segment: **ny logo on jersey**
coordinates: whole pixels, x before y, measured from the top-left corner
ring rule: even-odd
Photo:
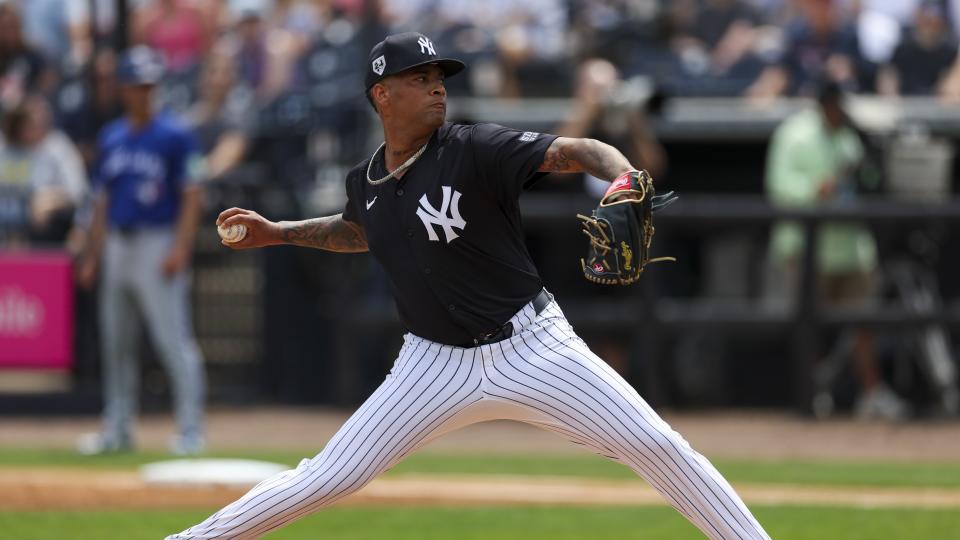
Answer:
[[[454,190],[449,186],[442,186],[443,197],[439,211],[429,202],[425,194],[419,199],[420,205],[416,213],[423,223],[427,231],[430,241],[440,241],[432,225],[438,225],[442,227],[447,244],[460,236],[454,231],[454,227],[465,229],[466,222],[459,213],[459,201],[462,193]],[[447,215],[449,209],[449,218]]]
[[[427,54],[433,56],[437,55],[436,54],[433,44],[430,39],[424,36],[420,36],[418,40],[421,50],[421,54]]]

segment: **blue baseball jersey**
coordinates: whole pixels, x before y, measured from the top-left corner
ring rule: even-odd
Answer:
[[[196,165],[200,160],[195,138],[191,130],[168,113],[159,113],[142,129],[134,131],[125,117],[107,125],[99,135],[99,157],[95,173],[96,189],[106,189],[109,195],[108,221],[111,226],[129,228],[160,226],[174,224],[179,214],[182,190],[189,183],[196,180]]]

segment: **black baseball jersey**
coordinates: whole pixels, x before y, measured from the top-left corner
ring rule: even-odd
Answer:
[[[421,157],[401,177],[375,186],[366,180],[368,159],[351,170],[345,183],[348,198],[342,218],[363,226],[370,251],[386,269],[403,324],[413,334],[445,344],[469,345],[478,337],[497,328],[540,292],[543,284],[525,246],[518,201],[520,192],[542,176],[538,171],[546,151],[556,136],[516,130],[493,124],[462,125],[446,123],[434,133]],[[382,149],[371,158],[370,177],[376,180],[387,175]]]

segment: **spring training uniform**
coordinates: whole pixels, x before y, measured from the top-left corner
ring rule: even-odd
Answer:
[[[262,483],[203,522],[168,539],[225,538],[256,538],[331,504],[357,490],[431,440],[474,422],[509,418],[541,427],[633,469],[710,539],[768,539],[766,533],[721,474],[647,405],[632,387],[596,355],[577,336],[542,283],[524,245],[518,202],[520,191],[538,178],[537,170],[554,136],[518,131],[491,124],[469,126],[446,123],[434,134],[424,153],[401,179],[374,186],[366,181],[367,161],[352,170],[347,179],[348,202],[342,217],[363,226],[371,252],[387,270],[403,323],[409,332],[386,380],[336,433],[319,455]],[[372,179],[387,174],[379,151],[371,167]]]
[[[106,125],[99,142],[100,157],[95,176],[96,188],[106,190],[109,196],[108,227],[103,258],[103,277],[100,290],[105,399],[103,433],[111,440],[130,441],[130,428],[137,409],[139,333],[138,313],[142,315],[159,356],[171,380],[174,408],[180,437],[188,441],[202,441],[205,380],[202,358],[191,329],[188,270],[169,277],[161,273],[162,263],[175,241],[175,231],[183,189],[197,178],[191,171],[191,161],[196,159],[196,147],[193,135],[178,121],[162,112],[139,131],[133,130],[125,117]]]

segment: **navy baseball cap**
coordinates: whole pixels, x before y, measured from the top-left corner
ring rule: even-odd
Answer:
[[[390,35],[371,49],[366,70],[365,83],[367,90],[384,78],[418,66],[434,64],[441,68],[446,76],[451,76],[465,69],[465,64],[459,60],[439,57],[437,53],[433,42],[427,37],[417,32],[406,32],[401,34]]]
[[[119,82],[124,84],[151,85],[159,83],[163,78],[165,71],[164,63],[160,55],[151,48],[143,45],[139,45],[126,50],[119,61],[117,73]]]

